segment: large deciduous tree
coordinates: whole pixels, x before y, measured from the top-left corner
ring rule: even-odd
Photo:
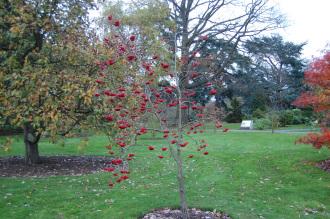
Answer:
[[[310,87],[310,91],[303,93],[294,101],[294,105],[301,107],[312,107],[316,113],[320,113],[321,119],[321,127],[322,129],[320,134],[315,133],[311,133],[306,136],[299,139],[297,142],[307,144],[312,144],[315,148],[319,149],[324,146],[330,148],[330,132],[329,128],[330,124],[330,52],[328,52],[321,58],[317,59],[312,62],[308,69],[305,73],[305,83]]]
[[[181,65],[179,70],[183,73],[181,80],[186,81],[182,84],[186,87],[194,87],[198,84],[189,84],[189,74],[192,74],[193,63],[197,60],[196,53],[204,48],[208,39],[218,39],[234,46],[228,51],[228,56],[222,57],[223,53],[214,54],[214,56],[209,59],[214,60],[221,56],[222,62],[219,67],[219,63],[213,63],[212,69],[213,79],[218,78],[223,75],[224,70],[232,60],[232,53],[235,53],[237,47],[245,37],[253,36],[267,30],[278,28],[282,23],[282,16],[278,15],[274,7],[269,6],[267,0],[240,1],[234,0],[204,0],[200,1],[186,0],[177,1],[175,0],[168,0],[169,6],[172,10],[171,17],[176,23],[175,35],[175,39],[181,60]]]
[[[238,48],[242,45],[243,40],[266,31],[280,27],[284,18],[276,12],[276,8],[270,5],[267,0],[246,1],[234,0],[204,0],[200,1],[186,0],[176,1],[178,0],[168,0],[169,7],[171,8],[171,18],[176,22],[176,27],[170,40],[175,41],[180,60],[180,67],[176,70],[181,71],[180,86],[186,89],[193,89],[207,83],[210,79],[218,90],[223,84],[224,75],[230,66]],[[230,45],[230,47],[220,49],[224,52],[215,53],[206,57],[199,53],[206,47],[209,39],[214,41],[225,42],[223,45]],[[207,65],[207,71],[203,67],[196,73],[195,65],[202,62],[202,65]],[[189,121],[189,115],[183,115],[183,121]]]
[[[43,132],[47,132],[53,137],[59,133],[64,134],[77,125],[86,118],[85,114],[91,110],[90,105],[94,90],[94,82],[90,79],[95,69],[92,60],[93,51],[90,46],[92,42],[87,36],[88,22],[88,10],[93,7],[93,0],[45,0],[41,1],[19,0],[5,0],[0,2],[0,57],[1,61],[0,68],[0,114],[9,119],[12,124],[22,126],[24,130],[24,140],[26,147],[26,163],[30,164],[39,163],[38,142]]]

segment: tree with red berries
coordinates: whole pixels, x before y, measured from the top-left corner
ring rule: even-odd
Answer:
[[[152,129],[161,133],[168,146],[161,148],[161,152],[167,152],[177,165],[177,176],[179,188],[180,204],[183,218],[189,218],[184,186],[183,157],[192,158],[196,156],[204,156],[210,154],[206,149],[208,145],[204,139],[195,138],[196,133],[203,133],[204,120],[211,115],[206,114],[205,107],[193,100],[197,88],[202,88],[209,97],[217,94],[217,89],[222,84],[219,80],[230,60],[231,56],[225,57],[221,66],[215,66],[212,61],[215,57],[201,57],[200,51],[209,37],[224,38],[237,46],[244,37],[250,36],[278,26],[280,18],[274,16],[272,8],[267,6],[264,0],[252,1],[247,7],[243,5],[244,10],[237,17],[214,20],[221,11],[238,6],[232,1],[199,1],[195,2],[191,0],[183,1],[170,0],[167,7],[171,9],[170,17],[175,23],[174,27],[164,29],[160,28],[160,36],[152,39],[158,41],[153,50],[148,49],[148,38],[139,32],[139,28],[122,28],[123,24],[118,16],[112,15],[108,16],[110,34],[105,39],[105,46],[113,51],[107,56],[101,57],[99,61],[100,72],[98,80],[98,91],[95,95],[95,105],[98,109],[97,121],[99,122],[98,127],[104,128],[109,136],[110,143],[107,147],[110,154],[116,157],[105,171],[112,172],[114,178],[108,185],[112,187],[128,178],[129,161],[134,159],[135,155],[129,152],[129,148],[135,144],[136,136],[146,134],[150,129],[144,121],[148,118],[153,117],[159,121],[159,129]],[[192,140],[197,146],[197,154],[191,154],[185,155],[185,148],[193,147]],[[149,144],[145,149],[157,152],[158,148]],[[214,125],[227,133],[228,128],[224,129],[219,121]],[[168,157],[158,153],[159,160]],[[169,115],[174,111],[176,115],[175,119]],[[257,27],[260,21],[263,25]],[[192,141],[188,141],[189,137]]]
[[[128,162],[135,158],[135,154],[129,152],[130,147],[134,145],[140,136],[152,130],[161,134],[167,145],[159,148],[153,145],[146,145],[146,150],[153,151],[159,159],[165,159],[172,158],[176,162],[178,170],[177,176],[182,210],[187,212],[187,206],[185,196],[183,165],[183,155],[190,159],[196,156],[205,156],[209,154],[207,150],[208,145],[204,139],[198,139],[196,135],[204,132],[204,121],[212,115],[206,113],[205,107],[193,101],[194,91],[180,87],[180,73],[175,66],[180,64],[169,60],[163,53],[148,55],[143,45],[138,43],[139,35],[133,35],[125,32],[121,22],[115,16],[108,16],[111,30],[104,42],[104,47],[108,49],[107,55],[100,54],[100,59],[97,63],[99,67],[99,73],[96,83],[98,84],[94,99],[97,126],[106,132],[109,137],[110,143],[106,148],[114,158],[105,171],[111,173],[110,188],[128,179],[130,171]],[[182,113],[190,109],[194,118],[188,123],[182,123]],[[159,128],[149,128],[144,120],[151,117],[159,122]],[[170,123],[170,116],[173,111],[178,111],[179,116],[175,124]],[[215,95],[216,91],[211,82],[204,84],[209,90],[209,95]],[[196,154],[185,152],[185,148],[193,147],[192,142],[196,144]],[[216,127],[222,128],[221,122],[217,122]],[[167,44],[163,42],[162,47],[167,48]],[[224,132],[229,131],[225,127]]]
[[[321,120],[321,133],[310,133],[306,136],[301,138],[296,142],[307,144],[312,144],[315,148],[319,149],[324,146],[330,148],[330,132],[329,128],[330,124],[330,52],[328,52],[321,58],[317,59],[312,62],[309,68],[305,73],[304,77],[305,79],[305,83],[309,86],[310,90],[302,94],[295,100],[293,104],[299,107],[312,107],[314,111],[320,114]]]

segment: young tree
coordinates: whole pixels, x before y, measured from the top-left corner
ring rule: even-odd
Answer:
[[[329,128],[330,124],[330,52],[328,52],[321,58],[317,59],[312,62],[308,69],[305,73],[305,83],[309,86],[311,90],[302,94],[292,103],[299,107],[312,107],[314,111],[321,114],[321,127],[322,129],[320,134],[311,133],[299,139],[297,142],[307,144],[312,144],[315,148],[319,149],[324,146],[330,148],[330,132]]]
[[[113,16],[108,17],[111,26],[111,30],[105,41],[105,47],[112,51],[108,56],[101,56],[98,63],[100,68],[99,77],[96,81],[98,86],[94,101],[96,116],[97,126],[105,130],[109,137],[111,143],[106,147],[115,158],[105,170],[113,174],[114,179],[109,182],[110,188],[127,179],[130,172],[128,162],[134,158],[135,154],[129,153],[130,147],[134,145],[137,138],[151,130],[161,133],[167,145],[159,148],[153,145],[147,145],[145,150],[156,151],[159,159],[164,159],[171,157],[177,163],[177,177],[179,186],[180,202],[184,218],[188,218],[188,208],[186,203],[184,182],[183,163],[183,155],[190,159],[199,154],[204,156],[208,155],[206,140],[196,138],[197,134],[203,133],[203,122],[208,116],[205,112],[205,107],[193,101],[194,91],[183,89],[179,86],[180,72],[174,70],[176,65],[171,66],[162,51],[152,55],[145,53],[145,44],[138,42],[139,35],[125,33],[120,20]],[[185,125],[182,121],[182,112],[189,109],[193,111],[194,119]],[[158,121],[159,129],[151,128],[143,121],[151,117]],[[197,153],[188,155],[184,148],[192,147],[192,142],[188,142],[187,138],[192,139],[196,144]],[[173,110],[178,110],[179,116],[174,125],[170,123],[170,115]],[[215,95],[216,91],[210,82],[206,85],[209,90],[209,95]],[[164,42],[160,47],[167,48],[168,44]],[[217,127],[221,128],[221,124],[217,122]]]
[[[277,16],[272,7],[268,7],[267,0],[252,0],[248,3],[232,0],[208,0],[202,1],[184,0],[180,1],[168,0],[168,6],[171,10],[171,18],[175,23],[175,28],[162,30],[163,48],[168,46],[174,57],[173,66],[161,53],[153,56],[141,56],[138,52],[145,51],[136,45],[132,45],[135,39],[141,39],[136,36],[131,39],[123,34],[113,34],[106,39],[110,47],[114,47],[117,52],[111,57],[100,59],[100,68],[106,71],[111,71],[111,78],[109,72],[100,74],[98,81],[100,90],[96,95],[100,102],[95,104],[104,107],[100,111],[99,117],[102,118],[100,126],[108,127],[109,133],[120,136],[113,139],[120,152],[125,152],[131,141],[129,137],[132,133],[143,134],[149,129],[137,125],[145,113],[152,113],[159,121],[165,139],[169,139],[169,147],[163,150],[169,150],[178,167],[178,179],[181,209],[184,218],[188,218],[188,210],[185,195],[182,153],[183,148],[189,144],[183,138],[187,126],[192,130],[187,133],[196,133],[203,123],[188,119],[188,109],[194,110],[194,118],[204,117],[203,111],[204,107],[190,100],[196,93],[194,89],[202,87],[208,89],[209,95],[215,95],[217,90],[214,82],[222,76],[224,70],[232,58],[231,53],[222,60],[221,67],[215,66],[212,61],[214,57],[209,56],[207,60],[199,57],[199,52],[204,46],[209,37],[217,37],[234,44],[235,49],[240,44],[242,39],[270,29],[277,28],[282,21],[281,16]],[[166,117],[171,107],[177,110],[176,129],[174,133],[169,130],[168,118]],[[114,91],[107,88],[109,83],[116,83],[114,77],[124,81],[128,86],[121,85]],[[121,22],[114,15],[107,18],[113,26],[117,27],[121,26]],[[191,80],[203,74],[211,75],[201,80]],[[206,145],[202,140],[199,146],[198,151],[205,150]],[[113,165],[118,165],[123,162],[123,157],[114,160]],[[124,169],[122,178],[117,178],[119,182],[128,177]],[[206,67],[208,71],[198,72],[197,67]],[[115,109],[107,108],[105,103],[114,104]],[[223,12],[238,9],[235,13],[228,14]],[[111,153],[115,153],[113,144],[109,148]],[[148,150],[155,150],[155,146],[149,146]],[[113,76],[114,72],[121,72],[118,76]],[[127,154],[129,160],[135,155]],[[110,167],[109,172],[119,168]],[[165,157],[163,155],[159,155],[160,160]],[[209,152],[204,151],[205,156]]]
[[[87,15],[88,10],[93,7],[93,0],[58,0],[32,1],[28,0],[20,1],[11,1],[5,0],[0,2],[0,44],[1,50],[0,57],[1,61],[0,68],[0,114],[8,118],[13,125],[22,126],[24,130],[24,140],[26,148],[26,164],[33,164],[39,162],[38,142],[43,132],[49,132],[53,138],[59,133],[64,134],[77,125],[86,118],[86,113],[91,111],[91,100],[95,89],[95,85],[91,77],[96,68],[92,63],[93,52],[90,41],[86,35],[88,23]]]

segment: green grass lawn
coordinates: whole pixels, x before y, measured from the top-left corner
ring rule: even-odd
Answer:
[[[186,180],[187,194],[189,206],[224,211],[234,218],[276,218],[330,218],[330,174],[310,165],[310,161],[318,161],[330,157],[330,151],[325,149],[316,150],[307,145],[297,145],[293,144],[298,135],[248,132],[233,132],[225,133],[211,131],[203,136],[208,140],[209,144],[208,151],[211,153],[207,156],[195,154],[196,159],[185,159],[186,169]],[[175,166],[172,160],[167,159],[159,160],[156,152],[148,151],[145,146],[137,146],[132,149],[137,155],[136,159],[131,163],[131,174],[130,179],[112,189],[107,186],[109,176],[106,172],[80,176],[60,176],[44,178],[0,178],[0,218],[99,218],[122,219],[136,218],[155,208],[168,207],[177,207],[179,202],[175,174]],[[71,154],[75,155],[79,153],[98,155],[104,155],[106,151],[103,146],[107,144],[106,138],[102,136],[92,136],[84,151],[77,148],[81,139],[77,138],[67,139],[64,143],[51,144],[46,140],[42,140],[40,144],[40,151],[42,155]],[[0,156],[17,155],[23,155],[22,138],[16,138],[10,153],[0,152]],[[161,148],[161,140],[143,139],[140,143],[151,144]],[[194,147],[189,145],[187,149],[193,150]],[[185,150],[184,154],[191,153]]]

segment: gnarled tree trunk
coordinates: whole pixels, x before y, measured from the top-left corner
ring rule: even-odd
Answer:
[[[23,127],[24,131],[24,135],[25,151],[25,163],[29,165],[34,164],[40,163],[40,160],[38,148],[38,143],[40,138],[40,134],[36,133],[36,131],[31,124],[32,123],[25,123]]]

